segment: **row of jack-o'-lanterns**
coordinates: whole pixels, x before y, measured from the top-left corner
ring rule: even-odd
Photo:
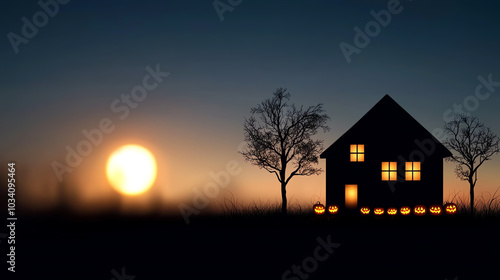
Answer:
[[[443,206],[439,205],[431,205],[427,210],[427,207],[422,205],[418,205],[413,208],[414,215],[421,216],[425,215],[427,211],[432,215],[437,216],[445,213],[449,215],[454,215],[457,211],[457,205],[453,203],[447,203]],[[412,211],[411,207],[407,206],[405,206],[398,208],[387,208],[387,212],[385,212],[385,209],[381,207],[375,207],[373,210],[373,214],[379,216],[385,213],[392,216],[397,215],[399,209],[399,213],[404,216],[410,215]],[[329,205],[326,209],[324,205],[318,202],[313,206],[314,213],[318,215],[326,214],[324,213],[328,212],[330,214],[337,214],[339,211],[339,207],[336,205]],[[368,207],[361,207],[359,212],[363,215],[368,215],[371,213],[371,209]]]

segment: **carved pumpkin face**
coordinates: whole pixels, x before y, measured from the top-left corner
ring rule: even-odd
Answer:
[[[442,211],[442,207],[439,205],[431,205],[429,208],[429,213],[430,211],[431,215],[441,215]]]
[[[387,210],[387,214],[389,215],[393,215],[392,216],[397,214],[398,211],[397,208],[388,208]]]
[[[384,208],[378,207],[379,208],[374,208],[374,214],[377,215],[383,215],[384,213]]]
[[[400,208],[400,211],[401,215],[405,215],[405,216],[410,214],[411,212],[411,208],[407,206],[404,206]]]
[[[339,207],[336,205],[330,205],[328,208],[328,212],[331,214],[337,214],[339,210]]]
[[[457,205],[453,203],[448,203],[444,205],[445,210],[446,214],[448,214],[452,215],[456,213],[457,211]]]
[[[368,207],[362,207],[361,209],[360,207],[360,211],[362,215],[368,215],[370,212],[370,208]]]
[[[418,205],[414,207],[414,214],[418,216],[422,216],[426,214],[426,207],[422,205]]]
[[[325,208],[323,204],[322,204],[318,201],[313,207],[314,213],[318,215],[321,215],[325,213]]]

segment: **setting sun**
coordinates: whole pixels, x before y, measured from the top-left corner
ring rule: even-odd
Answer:
[[[143,147],[136,145],[127,145],[119,148],[111,154],[107,163],[106,172],[108,180],[112,186],[114,188],[119,192],[126,195],[138,195],[148,190],[154,182],[156,178],[156,162],[153,154]]]

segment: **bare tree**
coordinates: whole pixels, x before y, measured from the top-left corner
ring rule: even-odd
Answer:
[[[474,190],[477,180],[478,169],[486,160],[490,160],[493,155],[500,152],[499,144],[500,140],[498,136],[476,118],[465,114],[457,114],[452,121],[446,123],[444,129],[450,136],[444,141],[444,145],[450,149],[458,153],[451,156],[447,160],[458,163],[455,169],[455,173],[459,179],[469,182],[470,188],[470,212],[474,213]]]
[[[323,170],[314,166],[318,163],[318,157],[323,148],[322,140],[314,140],[310,137],[315,135],[320,127],[325,132],[329,130],[325,123],[330,119],[324,112],[321,104],[304,108],[298,108],[293,104],[289,105],[290,95],[286,89],[278,88],[270,99],[266,99],[251,110],[251,117],[244,121],[244,135],[247,146],[241,153],[246,161],[275,174],[281,185],[282,203],[282,214],[286,216],[287,208],[286,186],[293,176],[307,176],[320,174]],[[287,173],[287,167],[292,166],[291,171]]]

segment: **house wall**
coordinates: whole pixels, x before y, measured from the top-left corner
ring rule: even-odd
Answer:
[[[364,141],[357,143],[344,143],[334,157],[326,158],[326,204],[338,204],[340,208],[345,208],[345,184],[358,184],[358,208],[362,206],[377,207],[389,207],[412,206],[419,204],[427,205],[443,203],[443,158],[437,154],[426,155],[422,158],[415,156],[416,148],[412,141],[391,142],[378,141]],[[413,161],[421,161],[421,181],[405,181],[405,163],[413,152]],[[398,165],[398,181],[381,181],[381,161],[396,161]],[[365,162],[349,162],[349,144],[365,144]],[[401,153],[395,151],[406,151]],[[405,145],[400,143],[410,143]]]

